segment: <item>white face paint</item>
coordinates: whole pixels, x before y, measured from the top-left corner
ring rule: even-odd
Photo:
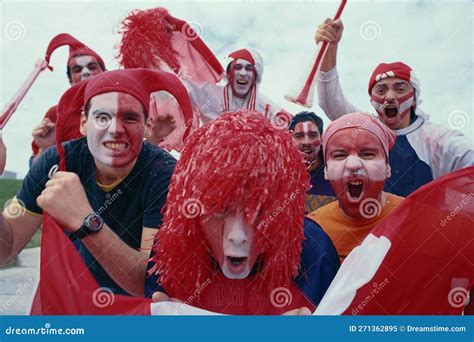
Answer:
[[[81,56],[72,57],[69,61],[69,66],[71,73],[71,78],[72,84],[74,84],[91,77],[103,71],[100,66],[96,58],[92,56],[86,55]]]
[[[225,276],[230,279],[244,279],[249,275],[258,257],[258,253],[253,243],[253,239],[254,229],[246,220],[243,213],[240,211],[234,215],[226,214],[215,214],[209,218],[201,222],[201,226],[204,234],[215,258],[219,264],[222,271]]]
[[[381,196],[385,181],[390,175],[390,168],[386,160],[385,153],[382,145],[375,135],[365,130],[356,128],[349,128],[337,132],[331,137],[327,143],[325,178],[330,181],[331,185],[335,192],[340,205],[346,214],[352,217],[360,217],[359,204],[366,199],[374,199],[379,200]]]
[[[88,114],[88,118],[85,124],[88,146],[95,160],[109,167],[119,168],[124,167],[135,161],[141,149],[144,133],[144,119],[143,106],[137,99],[130,95],[116,92],[112,92],[94,96],[90,101],[90,108]]]
[[[241,59],[237,59],[232,67],[230,78],[231,86],[234,95],[241,98],[245,98],[254,84],[256,77],[256,73],[254,65],[245,60]]]

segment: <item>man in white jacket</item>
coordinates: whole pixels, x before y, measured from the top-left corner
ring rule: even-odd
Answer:
[[[372,75],[369,82],[369,93],[371,102],[377,113],[379,119],[394,131],[397,135],[396,143],[390,154],[389,159],[392,170],[392,176],[387,181],[384,190],[402,196],[406,196],[428,182],[445,174],[465,167],[474,165],[474,150],[472,142],[458,131],[435,125],[428,121],[429,117],[419,108],[420,100],[420,83],[409,66],[400,62],[386,64],[382,63],[377,66]],[[341,88],[336,67],[337,50],[343,31],[343,24],[341,20],[326,19],[324,23],[319,26],[315,36],[316,43],[323,41],[330,43],[327,52],[322,62],[317,81],[317,88],[319,104],[329,119],[334,120],[345,114],[360,111],[346,99]]]

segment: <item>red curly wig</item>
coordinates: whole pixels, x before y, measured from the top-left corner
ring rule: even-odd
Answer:
[[[258,112],[238,111],[224,114],[196,131],[189,139],[176,166],[170,185],[163,223],[154,246],[155,254],[152,259],[155,263],[150,272],[159,274],[162,286],[172,295],[181,294],[186,295],[192,292],[197,284],[203,283],[215,273],[212,254],[200,227],[201,217],[228,211],[235,212],[237,203],[241,204],[248,222],[254,222],[254,240],[261,251],[261,268],[257,275],[260,288],[272,289],[278,286],[288,286],[291,279],[297,274],[304,235],[303,228],[305,194],[309,186],[309,178],[300,154],[294,145],[289,131],[274,126]]]

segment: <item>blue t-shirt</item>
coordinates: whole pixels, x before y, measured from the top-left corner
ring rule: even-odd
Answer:
[[[310,181],[311,187],[308,191],[306,195],[305,212],[308,213],[312,212],[317,209],[336,200],[336,197],[333,189],[329,181],[324,178],[324,165],[320,165],[317,169],[310,173]]]
[[[87,195],[90,204],[94,211],[100,215],[108,226],[129,246],[134,249],[140,249],[143,227],[157,228],[161,225],[163,217],[161,212],[166,200],[170,179],[174,170],[176,161],[170,154],[155,146],[145,142],[134,166],[128,175],[112,189],[105,191],[96,182],[96,170],[93,157],[88,148],[86,137],[64,143],[66,158],[67,171],[76,173],[79,177]],[[25,204],[26,209],[35,213],[41,214],[43,210],[37,205],[36,200],[43,190],[48,179],[48,173],[53,166],[59,162],[59,156],[55,146],[47,149],[32,165],[16,197]],[[75,240],[74,244],[98,282],[100,286],[109,288],[116,293],[128,294],[116,284],[85,247],[80,240]]]
[[[329,236],[312,220],[305,218],[304,223],[304,237],[303,246],[301,255],[299,272],[294,280],[297,287],[305,296],[308,299],[316,306],[318,305],[336,274],[340,265],[338,254]],[[150,297],[156,291],[167,292],[159,284],[159,275],[152,274],[147,276],[145,283],[145,296]],[[155,264],[149,261],[148,270]],[[217,285],[213,283],[209,286]],[[253,273],[257,267],[254,267]]]

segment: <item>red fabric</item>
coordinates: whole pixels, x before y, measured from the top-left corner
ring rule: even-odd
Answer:
[[[375,84],[382,79],[389,77],[394,77],[399,78],[411,83],[412,69],[407,65],[401,62],[396,62],[392,63],[382,63],[377,66],[373,72],[369,81],[368,89],[368,93],[371,94],[371,91]]]
[[[151,300],[147,299],[111,294],[106,288],[101,289],[72,243],[57,223],[45,213],[43,217],[43,225],[41,245],[41,257],[39,290],[40,302],[35,299],[32,313],[48,315],[149,315]]]
[[[445,315],[462,313],[467,294],[473,288],[474,281],[474,167],[469,167],[449,174],[422,187],[404,200],[383,223],[376,227],[371,233],[378,237],[385,236],[392,242],[390,248],[373,278],[363,287],[359,288],[355,297],[345,314],[378,315]],[[379,287],[384,284],[383,288],[374,293],[374,287]]]
[[[106,70],[105,64],[103,60],[100,55],[90,48],[83,43],[72,36],[66,33],[62,33],[54,37],[51,41],[47,48],[45,55],[45,59],[49,64],[52,53],[58,48],[65,45],[69,45],[69,54],[68,61],[73,57],[81,54],[93,56],[97,59],[103,70]],[[48,67],[52,70],[52,66]]]
[[[289,283],[288,287],[276,287],[272,290],[262,290],[258,288],[258,280],[256,281],[255,276],[250,276],[245,279],[239,280],[226,278],[223,274],[219,272],[195,288],[194,292],[186,294],[178,292],[172,292],[168,294],[173,298],[177,298],[190,305],[213,312],[231,315],[280,315],[291,310],[306,307],[312,311],[316,310],[314,306],[297,287],[294,283]]]
[[[224,70],[215,56],[189,24],[179,19],[172,17],[165,8],[156,8],[144,11],[133,11],[122,23],[122,39],[118,56],[121,65],[126,68],[147,68],[167,71],[163,63],[181,77],[192,80],[198,83],[217,83],[221,80]]]
[[[182,111],[185,122],[191,122],[193,118],[193,112],[188,93],[177,77],[173,74],[145,69],[126,69],[124,70],[117,70],[101,73],[91,78],[74,85],[63,94],[58,105],[59,117],[62,119],[57,123],[56,132],[56,139],[59,143],[65,141],[67,136],[71,134],[72,126],[78,129],[79,125],[80,114],[86,104],[93,96],[109,92],[120,92],[132,95],[142,103],[147,113],[149,112],[150,98],[150,94],[156,91],[165,90],[172,94],[176,99]],[[185,138],[189,131],[189,127],[187,127],[184,136]],[[59,144],[57,149],[61,152],[62,147]]]
[[[82,135],[79,130],[80,124],[81,110],[76,111],[78,112],[74,112],[69,115],[68,120],[64,122],[63,129],[63,133],[61,139],[62,142],[80,138]],[[48,110],[44,117],[45,118],[50,118],[51,122],[56,123],[57,119],[57,104]],[[38,145],[32,140],[32,152],[33,156],[38,155],[39,151]]]
[[[229,54],[229,57],[233,58],[234,60],[238,59],[242,59],[252,64],[255,64],[256,62],[253,57],[250,51],[246,49],[241,49]]]
[[[259,112],[237,111],[224,114],[197,130],[190,138],[182,152],[170,183],[163,223],[157,235],[157,241],[154,246],[155,254],[152,260],[157,264],[149,271],[158,273],[162,284],[169,292],[178,289],[191,294],[198,283],[202,283],[212,276],[213,271],[210,267],[212,260],[200,223],[201,216],[225,212],[235,212],[239,203],[245,210],[246,219],[254,224],[254,244],[264,256],[263,267],[256,282],[261,289],[271,290],[279,286],[287,287],[293,277],[297,274],[304,236],[303,225],[305,197],[296,195],[306,193],[309,187],[309,179],[299,152],[293,143],[289,131],[277,128]],[[278,218],[272,221],[267,215],[278,212]],[[189,258],[189,251],[193,251],[193,258]],[[258,214],[260,219],[255,221]]]
[[[380,121],[369,115],[364,113],[350,113],[341,117],[334,121],[332,121],[324,132],[322,138],[322,142],[326,159],[327,144],[331,137],[338,132],[345,129],[354,128],[358,130],[364,130],[369,132],[376,136],[383,147],[387,157],[390,149],[395,145],[396,134]]]

